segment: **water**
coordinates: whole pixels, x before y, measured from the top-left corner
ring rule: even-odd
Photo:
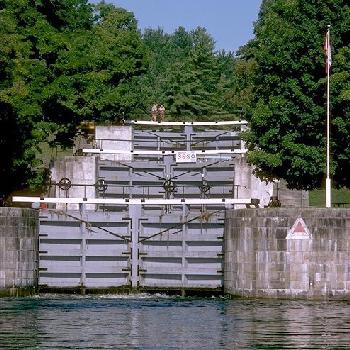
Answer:
[[[0,349],[136,349],[140,350],[193,349],[350,349],[350,303],[284,301],[251,301],[216,299],[185,299],[173,297],[140,295],[135,297],[125,296],[105,296],[81,297],[47,295],[38,297],[14,299],[0,299]]]

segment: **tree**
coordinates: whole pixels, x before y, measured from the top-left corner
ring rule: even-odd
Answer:
[[[139,34],[137,30],[136,20],[130,12],[100,3],[99,8],[99,15],[96,19],[96,23],[90,31],[68,32],[69,50],[62,51],[59,58],[53,67],[56,77],[45,89],[46,100],[44,104],[46,114],[54,115],[58,105],[70,111],[81,121],[82,119],[102,121],[120,119],[122,115],[129,113],[132,103],[128,100],[127,85],[131,78],[145,72],[145,51]]]
[[[128,93],[128,82],[135,76],[144,72],[146,61],[145,52],[134,16],[125,10],[103,3],[93,6],[86,0],[38,0],[34,1],[14,0],[0,0],[0,86],[0,127],[3,137],[0,143],[3,149],[3,155],[0,166],[2,178],[8,180],[0,184],[0,192],[9,193],[12,189],[27,185],[28,179],[33,179],[33,172],[43,175],[43,169],[37,156],[41,142],[66,145],[70,143],[77,126],[83,119],[93,119],[99,121],[117,120],[131,109],[133,104]]]
[[[34,159],[31,139],[34,124],[41,119],[40,97],[39,96],[47,78],[48,72],[46,65],[38,56],[40,44],[45,41],[46,33],[41,15],[30,7],[26,1],[0,1],[0,40],[2,44],[0,49],[0,121],[2,158],[0,166],[1,174],[0,193],[6,194],[16,187],[24,183],[31,174],[31,167],[27,164]],[[42,41],[32,34],[33,27],[42,30]],[[34,42],[39,44],[34,50]]]
[[[146,110],[155,103],[163,103],[173,118],[207,118],[216,113],[228,112],[223,93],[218,93],[220,87],[227,92],[228,85],[222,84],[224,75],[227,80],[231,79],[232,69],[227,67],[234,64],[232,55],[224,52],[218,54],[214,48],[215,44],[213,39],[204,28],[199,27],[194,30],[187,32],[184,27],[180,27],[172,34],[166,34],[160,29],[154,30],[150,29],[146,30],[143,36],[144,42],[148,49],[150,66],[147,72],[134,80],[133,91],[138,95],[142,94],[139,105],[135,112],[139,113]]]
[[[346,0],[332,0],[325,2],[302,0],[285,1],[281,0],[265,0],[262,4],[258,20],[255,25],[255,38],[244,47],[242,58],[248,62],[254,62],[253,97],[253,107],[250,122],[251,129],[247,136],[249,151],[249,159],[257,168],[259,175],[265,179],[284,178],[291,188],[300,188],[309,189],[319,187],[324,177],[325,167],[325,77],[323,43],[328,23],[332,25],[332,42],[334,53],[332,79],[332,142],[331,146],[333,155],[332,166],[333,177],[337,186],[350,186],[349,167],[350,146],[347,140],[350,131],[349,94],[350,6]]]
[[[235,114],[239,113],[245,118],[246,114],[251,113],[253,96],[253,89],[254,87],[253,80],[255,72],[256,64],[254,59],[242,59],[239,51],[235,57],[233,53],[227,53],[223,52],[218,55],[220,68],[219,69],[221,73],[220,79],[216,89],[219,102],[223,109],[230,113]]]

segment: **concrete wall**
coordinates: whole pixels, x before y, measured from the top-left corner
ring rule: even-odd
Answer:
[[[61,198],[62,197],[79,197],[96,198],[96,191],[95,184],[97,180],[97,156],[82,156],[78,157],[72,156],[67,156],[62,159],[56,160],[51,172],[51,179],[57,183],[63,178],[67,178],[71,181],[72,185],[68,191],[62,190],[56,185],[53,196]],[[72,210],[78,210],[79,208],[78,204],[57,204],[55,208],[63,210],[67,209]],[[95,210],[96,206],[92,204],[89,204],[85,206],[87,210]]]
[[[350,299],[350,210],[346,209],[272,208],[270,209],[244,209],[232,211],[227,211],[225,223],[225,238],[224,251],[225,257],[224,276],[224,283],[225,293],[247,297],[264,297],[326,299]]]
[[[273,194],[273,183],[267,183],[263,182],[253,174],[253,167],[247,163],[245,157],[237,157],[234,161],[235,170],[234,173],[235,198],[253,198],[260,199],[260,207],[264,207],[268,205],[270,198]],[[245,205],[235,205],[235,209],[245,208]]]
[[[16,293],[22,288],[26,288],[31,292],[37,286],[38,270],[38,211],[29,209],[10,208],[4,207],[0,209],[0,295],[5,295],[11,293]]]
[[[101,149],[118,150],[132,151],[132,126],[96,126],[95,131],[95,138],[97,146]],[[117,155],[109,154],[100,154],[100,160],[122,161],[128,161],[132,160],[132,156],[129,154],[121,154]]]
[[[309,191],[293,190],[287,188],[287,184],[283,179],[277,183],[274,183],[273,188],[273,196],[278,197],[282,207],[309,207]]]
[[[235,194],[236,198],[255,198],[260,199],[260,203],[259,207],[263,208],[269,206],[271,196],[277,197],[281,204],[281,207],[309,207],[309,195],[308,191],[292,190],[287,188],[287,183],[283,180],[276,182],[272,182],[266,183],[254,175],[254,168],[248,164],[245,157],[238,157],[234,160],[235,168],[234,176]],[[240,209],[245,208],[245,205],[235,205],[235,209]]]

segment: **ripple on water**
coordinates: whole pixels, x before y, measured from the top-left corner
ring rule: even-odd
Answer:
[[[0,349],[133,349],[137,350],[186,349],[349,349],[350,339],[350,307],[349,303],[323,302],[279,301],[254,301],[215,299],[182,298],[160,294],[156,295],[139,294],[137,295],[106,295],[84,296],[48,295],[14,299],[0,299]]]

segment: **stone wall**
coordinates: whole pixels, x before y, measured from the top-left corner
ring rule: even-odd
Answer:
[[[283,179],[278,182],[273,184],[273,196],[277,197],[281,203],[281,207],[293,207],[297,208],[302,207],[309,207],[309,192],[300,190],[292,190],[287,188],[287,183]]]
[[[248,297],[299,298],[322,299],[350,299],[350,209],[275,208],[270,209],[243,209],[227,211],[225,222],[225,247],[224,286],[225,292],[232,295]]]
[[[31,293],[37,285],[38,271],[38,211],[29,209],[9,208],[3,206],[0,210],[0,295],[16,294],[21,290],[26,289]]]

